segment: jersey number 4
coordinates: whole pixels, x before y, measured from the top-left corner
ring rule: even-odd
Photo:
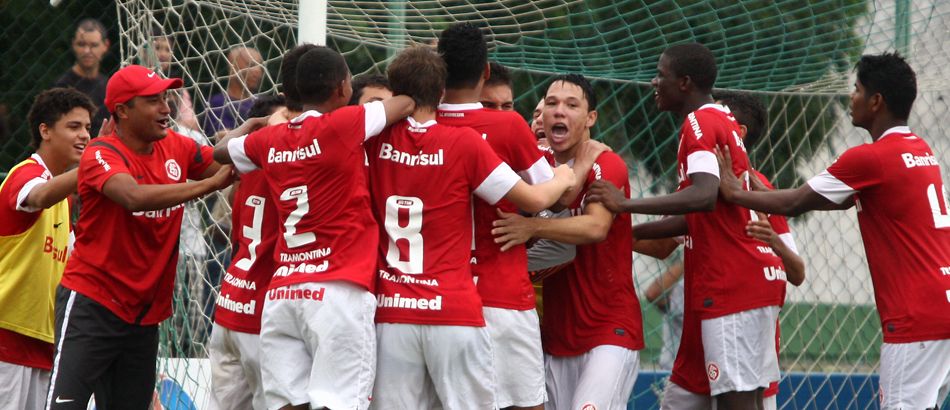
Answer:
[[[386,258],[388,265],[406,274],[421,274],[423,270],[423,238],[421,233],[423,212],[423,203],[420,198],[399,196],[389,196],[386,201],[385,228],[389,238],[389,244]],[[401,241],[406,241],[409,255],[404,259],[397,243]],[[401,214],[405,216],[405,224],[400,224]]]
[[[939,229],[950,227],[950,205],[947,201],[947,192],[945,187],[941,185],[939,193],[935,183],[928,186],[927,192],[929,201],[933,216],[935,227]]]

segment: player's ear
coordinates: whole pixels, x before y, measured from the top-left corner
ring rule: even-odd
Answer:
[[[42,141],[48,141],[51,139],[50,132],[50,127],[46,124],[41,122],[38,128]]]
[[[688,92],[691,84],[692,84],[692,80],[691,80],[690,76],[686,75],[685,76],[679,77],[678,80],[678,87],[681,92]]]
[[[589,128],[593,127],[596,122],[598,116],[598,112],[595,110],[590,110],[587,114],[586,124],[585,124],[587,128]]]
[[[748,130],[748,129],[745,125],[739,124],[739,133],[740,139],[742,139],[744,140],[747,134]]]
[[[485,82],[486,81],[491,77],[490,63],[486,61],[483,71],[482,78]]]
[[[872,110],[870,111],[876,113],[885,109],[886,105],[882,95],[879,93],[875,93],[868,98],[869,108]]]

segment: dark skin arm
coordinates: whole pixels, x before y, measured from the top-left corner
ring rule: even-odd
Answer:
[[[758,211],[774,214],[790,216],[796,216],[808,211],[815,210],[846,209],[853,206],[853,199],[840,204],[836,204],[813,190],[806,184],[794,189],[790,189],[767,191],[746,191],[742,189],[740,181],[731,172],[721,173],[722,179],[719,190],[722,197],[725,201]],[[731,169],[732,163],[728,147],[719,147],[715,152],[720,165],[720,170]]]
[[[250,133],[267,125],[267,117],[259,117],[250,119],[234,129],[227,132],[219,141],[215,146],[213,156],[218,163],[225,164],[233,164],[233,161],[228,150],[228,143],[231,139],[245,135]]]
[[[636,225],[632,229],[637,239],[653,239],[670,238],[687,234],[688,230],[685,218],[682,214]]]
[[[658,259],[666,259],[679,245],[675,240],[670,238],[662,239],[647,239],[639,240],[634,237],[634,243],[633,250],[638,253]]]
[[[192,181],[175,184],[138,184],[131,174],[118,174],[109,178],[103,186],[102,193],[110,199],[126,209],[133,212],[159,210],[171,207],[199,197],[231,184],[233,167],[228,166],[224,167],[219,166],[219,170],[212,177],[197,181]]]
[[[719,185],[719,178],[712,174],[700,172],[689,175],[693,184],[684,189],[668,195],[644,198],[625,199],[623,193],[611,184],[600,181],[596,181],[592,184],[587,197],[589,202],[600,202],[610,211],[616,213],[625,212],[629,213],[659,215],[679,215],[696,212],[705,212],[714,210],[717,198],[717,192]]]

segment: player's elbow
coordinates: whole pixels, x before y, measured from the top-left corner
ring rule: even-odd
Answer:
[[[222,142],[215,146],[213,153],[213,159],[217,162],[221,164],[232,164],[233,162],[228,151],[226,144]]]
[[[710,212],[714,211],[716,207],[717,199],[716,195],[708,195],[696,201],[696,209],[693,211],[700,212]]]
[[[805,270],[804,266],[798,266],[788,270],[787,275],[787,281],[793,285],[797,287],[801,286],[804,282],[805,278]]]
[[[597,243],[604,241],[607,237],[610,229],[611,224],[600,221],[594,221],[586,232],[586,242],[590,244]]]
[[[551,203],[548,203],[541,198],[536,198],[532,197],[527,199],[521,204],[518,206],[523,210],[529,213],[537,213],[542,211],[552,205]]]

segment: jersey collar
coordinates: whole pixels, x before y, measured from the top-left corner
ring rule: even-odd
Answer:
[[[290,121],[291,124],[297,124],[302,123],[305,119],[309,118],[314,117],[314,118],[322,116],[322,113],[315,110],[308,110]]]
[[[695,111],[699,111],[708,108],[716,109],[717,110],[727,114],[731,114],[731,112],[728,107],[724,106],[720,104],[712,103],[707,103],[709,104],[705,104]]]
[[[896,126],[886,130],[878,140],[879,141],[891,135],[898,134],[913,134],[908,126]]]
[[[407,117],[407,119],[409,123],[411,128],[415,128],[418,129],[423,128],[427,128],[436,124],[436,120],[430,120],[424,123],[420,123],[410,116],[411,117]]]
[[[31,159],[33,159],[40,165],[48,172],[49,172],[49,170],[42,158],[37,154],[39,153],[34,153],[31,155]]]
[[[438,105],[437,109],[440,111],[462,111],[482,109],[483,105],[479,102],[475,102],[471,103],[455,104],[443,103]]]

